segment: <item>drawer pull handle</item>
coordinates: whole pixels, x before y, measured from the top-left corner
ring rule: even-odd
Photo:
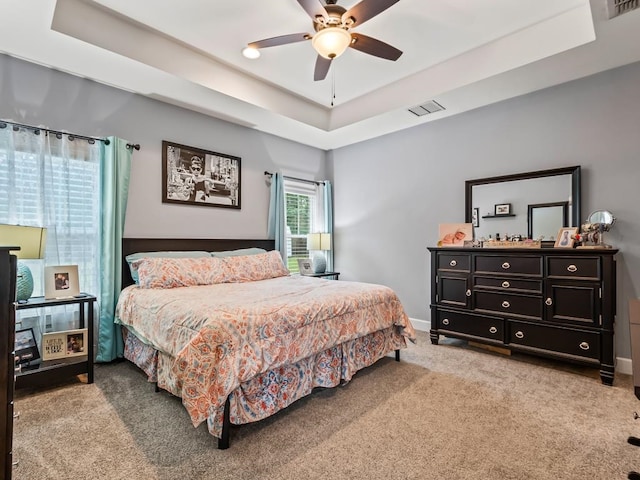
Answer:
[[[509,302],[505,300],[506,301],[503,301],[501,305],[502,305],[503,308],[508,308],[510,307],[510,303]]]
[[[546,299],[545,302],[546,305],[551,306],[553,303],[552,299],[550,297]]]
[[[497,333],[497,328],[493,326],[491,327],[490,327],[489,331],[492,335],[493,334]]]
[[[524,338],[524,333],[521,331],[517,331],[515,334],[516,338],[520,339]]]
[[[467,297],[470,297],[471,295],[471,291],[469,288],[465,293]]]
[[[502,285],[503,288],[508,288],[510,287],[510,283],[507,281],[503,281],[501,285]]]
[[[572,273],[576,272],[579,269],[574,265],[572,264],[567,267],[567,270]]]
[[[507,262],[505,262],[502,264],[502,268],[505,269],[505,270],[510,268],[510,264]]]
[[[455,267],[457,265],[457,261],[455,260],[451,260],[450,262],[450,266],[453,267]]]
[[[581,342],[579,345],[580,349],[585,350],[589,350],[590,347],[588,343],[586,342]]]
[[[446,318],[442,320],[442,324],[445,325],[449,325],[450,322],[448,318]]]

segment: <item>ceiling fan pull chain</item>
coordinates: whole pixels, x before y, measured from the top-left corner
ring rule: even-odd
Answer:
[[[334,104],[334,101],[336,97],[335,92],[335,68],[334,68],[331,73],[332,77],[331,97],[331,105],[333,108]]]

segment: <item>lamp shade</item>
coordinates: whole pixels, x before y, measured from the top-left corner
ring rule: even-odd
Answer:
[[[351,34],[346,30],[339,27],[327,27],[317,32],[312,39],[312,44],[317,53],[323,57],[329,59],[335,58],[341,55],[351,43]]]
[[[40,259],[44,258],[44,254],[46,241],[46,228],[0,224],[0,245],[16,246],[21,248],[12,252],[20,259]],[[18,262],[16,289],[16,299],[20,302],[26,301],[31,297],[34,287],[34,282],[32,274],[28,266],[22,262]]]
[[[307,250],[331,250],[331,234],[327,233],[313,233],[307,235]]]
[[[46,228],[15,225],[0,224],[0,245],[19,246],[21,249],[14,252],[18,259],[40,259],[44,258],[46,239]]]

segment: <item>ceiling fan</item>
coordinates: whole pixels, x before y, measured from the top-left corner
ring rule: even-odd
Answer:
[[[325,6],[318,0],[296,0],[312,19],[315,34],[303,33],[290,34],[266,39],[249,43],[247,48],[255,54],[259,48],[263,48],[310,40],[318,54],[315,66],[314,81],[325,80],[333,59],[338,57],[349,47],[370,55],[389,60],[395,61],[402,55],[402,51],[377,39],[358,33],[352,32],[351,29],[364,23],[398,2],[400,0],[363,0],[348,10],[336,4],[337,0],[326,0]]]

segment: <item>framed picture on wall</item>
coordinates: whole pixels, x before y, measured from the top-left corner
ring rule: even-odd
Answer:
[[[479,207],[478,209],[477,207],[472,209],[472,223],[473,227],[479,227]]]
[[[174,143],[167,141],[162,141],[162,202],[187,205],[194,205],[241,209],[241,159],[238,157]]]
[[[497,216],[503,215],[507,215],[511,214],[511,204],[509,203],[505,203],[503,204],[496,204],[495,206],[495,210],[494,214]]]

